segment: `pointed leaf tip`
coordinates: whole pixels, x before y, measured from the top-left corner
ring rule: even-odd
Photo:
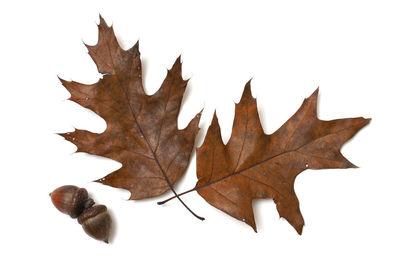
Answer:
[[[132,53],[134,58],[135,57],[136,57],[140,55],[139,46],[139,41],[138,39],[134,46],[131,47],[128,51]]]
[[[179,56],[175,61],[170,71],[176,71],[180,73],[182,72],[182,66],[181,59],[181,55],[179,55]]]
[[[139,42],[140,44],[139,40],[140,42],[139,38],[133,47],[137,49],[138,51],[139,49]]]
[[[319,86],[309,97],[304,99],[303,105],[311,105],[313,112],[314,116],[317,116],[318,97],[319,93]],[[303,107],[305,107],[306,106],[302,106],[300,109]]]
[[[57,135],[64,138],[64,140],[67,133],[54,133]]]
[[[218,122],[218,118],[216,112],[216,110],[214,110],[212,121],[211,125],[218,124],[220,124]]]
[[[57,75],[58,78],[62,85],[63,85],[68,82],[62,78],[61,77]]]
[[[99,15],[99,24],[97,25],[102,26],[107,26],[107,25],[102,15],[100,13]]]
[[[192,122],[193,120],[199,122],[201,118],[204,108],[202,109],[201,110],[201,111],[197,113],[193,119],[192,118]]]
[[[298,234],[301,235],[302,235],[303,228],[303,224],[302,226],[299,226],[295,228]]]
[[[247,100],[249,100],[254,99],[251,92],[251,80],[253,79],[250,79],[246,84],[244,88],[240,102]]]
[[[215,133],[212,135],[215,135],[219,133],[219,137],[221,135],[220,131],[220,127],[217,115],[215,109],[213,116],[212,121],[207,131],[206,138],[210,131],[210,133]]]
[[[249,87],[250,88],[251,87],[251,83],[253,78],[251,78],[246,82],[245,87],[245,88]]]
[[[314,99],[318,98],[319,92],[319,87],[317,87],[317,89],[312,93],[308,99]]]
[[[212,143],[216,143],[222,145],[224,145],[223,144],[220,127],[216,113],[216,111],[214,111],[214,113],[212,121],[207,130],[203,144],[198,148],[203,148],[208,146],[206,145]]]

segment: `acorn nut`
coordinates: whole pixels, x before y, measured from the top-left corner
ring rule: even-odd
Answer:
[[[108,243],[108,240],[111,228],[111,218],[107,211],[107,207],[103,205],[97,205],[87,209],[78,217],[78,221],[82,226],[85,232],[90,236],[95,239],[104,241],[104,242]]]
[[[76,218],[82,213],[84,209],[91,207],[94,203],[93,199],[89,198],[87,190],[83,188],[79,188],[75,186],[71,185],[66,185],[58,188],[53,191],[50,195],[53,203],[56,208],[63,213],[70,215],[72,218]]]
[[[78,218],[78,221],[82,226],[85,232],[94,239],[101,240],[108,243],[112,221],[105,205],[99,205],[93,206],[95,202],[89,197],[86,189],[71,185],[65,185],[54,190],[50,195],[52,201],[55,207],[61,212],[69,215],[73,218]]]

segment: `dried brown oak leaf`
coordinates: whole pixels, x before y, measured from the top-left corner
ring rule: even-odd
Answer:
[[[369,123],[370,119],[358,118],[341,119],[329,121],[319,120],[317,116],[317,105],[318,89],[308,98],[304,102],[300,108],[287,122],[271,135],[265,134],[259,120],[256,101],[251,95],[250,81],[245,87],[240,103],[236,104],[232,134],[229,141],[225,146],[221,138],[219,124],[215,115],[206,135],[203,145],[197,149],[197,173],[198,181],[195,188],[198,192],[208,203],[233,217],[246,223],[256,229],[252,206],[252,199],[271,197],[276,204],[280,216],[284,218],[301,234],[304,223],[299,207],[299,203],[294,190],[294,182],[297,175],[307,169],[348,168],[356,167],[340,154],[340,149],[345,142],[351,138],[362,128]]]
[[[199,114],[192,120],[185,129],[179,130],[177,126],[177,119],[187,82],[182,79],[180,56],[169,71],[159,90],[153,96],[146,95],[142,83],[142,70],[138,43],[129,50],[123,50],[119,45],[112,27],[108,27],[104,20],[100,16],[98,43],[94,46],[87,46],[90,55],[96,64],[99,72],[105,76],[96,83],[89,85],[61,80],[63,85],[67,88],[71,95],[71,100],[93,111],[106,120],[107,128],[103,133],[99,134],[77,129],[72,133],[60,134],[78,147],[77,151],[107,157],[122,163],[122,168],[97,181],[103,184],[129,190],[131,194],[130,199],[136,200],[158,196],[171,189],[173,184],[182,176],[188,164],[198,130]]]

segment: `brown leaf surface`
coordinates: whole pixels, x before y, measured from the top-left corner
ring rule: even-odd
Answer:
[[[145,94],[142,83],[142,70],[138,43],[130,49],[125,51],[119,46],[112,27],[108,27],[104,20],[100,17],[98,44],[94,46],[87,46],[90,55],[95,62],[100,73],[105,76],[93,85],[87,85],[76,82],[61,81],[71,94],[71,100],[93,111],[104,119],[108,123],[105,132],[98,134],[83,130],[79,130],[61,135],[78,147],[78,152],[84,152],[110,158],[122,163],[122,168],[97,181],[109,186],[127,189],[131,192],[130,199],[142,199],[158,196],[171,189],[173,184],[181,177],[187,167],[194,144],[195,137],[198,131],[199,114],[192,120],[185,129],[178,130],[177,119],[187,82],[182,79],[180,56],[168,73],[160,88],[155,94],[150,96]]]
[[[297,175],[307,169],[348,168],[356,167],[340,154],[341,146],[362,128],[369,123],[370,119],[358,118],[353,118],[325,121],[317,119],[317,105],[318,89],[308,98],[303,103],[297,112],[281,127],[271,135],[265,134],[259,120],[256,101],[251,95],[250,80],[246,85],[240,103],[236,104],[232,134],[227,146],[223,143],[217,118],[215,114],[212,123],[207,132],[203,145],[197,149],[197,173],[198,181],[195,188],[198,192],[208,203],[235,218],[246,223],[256,229],[252,206],[252,199],[271,197],[276,204],[280,216],[284,218],[301,234],[304,223],[299,207],[299,203],[294,190],[294,182]]]

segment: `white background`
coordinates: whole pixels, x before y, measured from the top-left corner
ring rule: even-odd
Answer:
[[[399,167],[400,9],[398,1],[245,1],[241,4],[229,1],[68,1],[3,1],[0,8],[1,35],[0,50],[1,185],[0,190],[1,222],[0,267],[190,267],[399,267]],[[102,133],[106,125],[102,118],[66,99],[70,96],[56,76],[85,83],[95,83],[100,76],[82,41],[94,46],[97,40],[97,25],[99,12],[114,28],[122,47],[128,49],[139,39],[144,69],[144,81],[148,94],[156,91],[176,58],[182,53],[184,78],[191,78],[178,121],[181,128],[205,105],[196,146],[200,146],[215,108],[220,119],[224,141],[229,140],[233,119],[234,102],[239,100],[245,83],[253,76],[252,93],[257,99],[262,123],[267,133],[272,133],[298,109],[304,99],[320,86],[319,117],[323,119],[364,116],[372,118],[372,122],[341,150],[360,169],[307,171],[298,176],[295,187],[306,224],[301,237],[284,219],[279,219],[274,203],[268,200],[254,202],[258,232],[212,207],[195,192],[185,196],[184,200],[195,211],[207,219],[203,222],[197,220],[176,201],[160,207],[155,203],[171,195],[144,201],[127,201],[129,192],[90,182],[119,168],[120,164],[111,160],[74,152],[76,147],[53,133],[72,131],[74,127]],[[97,202],[107,205],[116,223],[110,245],[88,238],[77,222],[58,212],[51,203],[48,194],[55,188],[65,184],[74,184],[86,188]],[[194,154],[189,167],[177,188],[178,192],[191,188],[196,183]]]

